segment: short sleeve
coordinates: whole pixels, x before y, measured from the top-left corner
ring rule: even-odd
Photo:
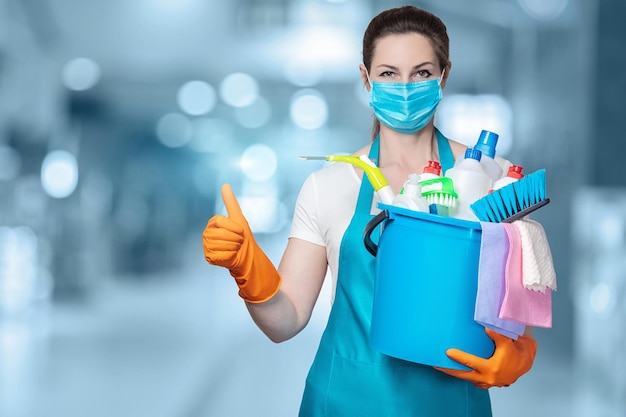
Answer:
[[[326,246],[319,228],[318,213],[319,215],[319,196],[315,173],[312,173],[305,181],[301,189],[297,199],[294,211],[294,215],[291,229],[289,237],[297,238],[319,245]]]

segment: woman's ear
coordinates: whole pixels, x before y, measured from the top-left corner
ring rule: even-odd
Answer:
[[[445,74],[444,72],[443,77],[441,83],[441,87],[442,89],[445,88],[446,83],[449,76],[450,70],[452,65],[453,64],[449,61],[447,65],[444,68]]]
[[[371,88],[368,78],[368,75],[366,67],[362,64],[361,65],[360,63],[359,68],[361,75],[362,81],[365,87],[369,92]]]

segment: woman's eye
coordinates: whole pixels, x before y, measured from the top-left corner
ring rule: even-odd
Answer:
[[[432,74],[430,71],[426,70],[420,70],[416,72],[416,76],[420,78],[427,78],[431,76]]]
[[[380,76],[385,77],[393,77],[394,73],[391,71],[385,71],[381,73]]]

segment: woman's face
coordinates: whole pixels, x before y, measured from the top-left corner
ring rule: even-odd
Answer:
[[[370,72],[370,80],[380,82],[398,82],[405,83],[422,81],[440,77],[441,73],[436,55],[427,37],[416,33],[407,34],[392,34],[381,38],[376,42]]]

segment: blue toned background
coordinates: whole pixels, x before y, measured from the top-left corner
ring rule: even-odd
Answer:
[[[453,64],[436,123],[450,137],[472,146],[482,128],[500,133],[498,152],[531,172],[545,167],[550,205],[536,213],[550,239],[560,287],[553,297],[554,328],[535,330],[540,347],[534,368],[510,388],[491,390],[495,416],[622,416],[626,414],[626,326],[626,178],[623,174],[626,95],[625,4],[622,0],[430,0],[407,2],[384,0],[109,0],[0,0],[0,415],[9,417],[148,416],[158,417],[259,416],[296,416],[305,377],[330,308],[329,288],[326,284],[308,328],[291,341],[275,346],[253,325],[228,273],[204,262],[200,235],[209,217],[222,211],[219,186],[231,182],[261,245],[277,263],[285,246],[296,195],[307,174],[323,165],[296,157],[355,151],[368,141],[372,118],[358,70],[362,35],[369,20],[381,10],[411,2],[439,15],[448,26]]]

